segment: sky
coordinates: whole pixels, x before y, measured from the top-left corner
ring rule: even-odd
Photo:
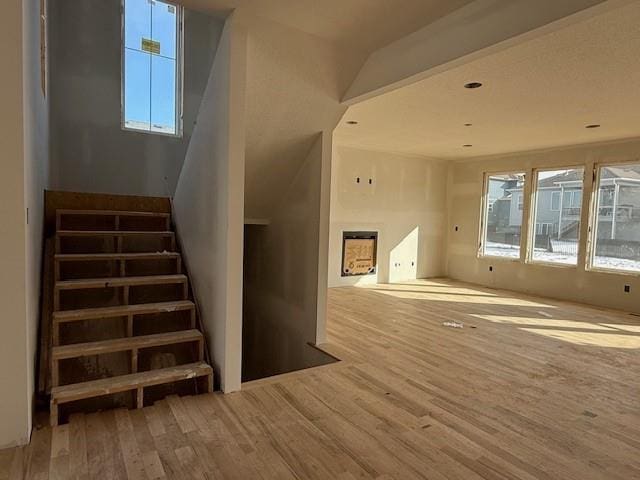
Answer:
[[[175,134],[176,102],[176,42],[177,36],[176,7],[158,1],[142,0],[125,0],[125,47],[124,51],[125,61],[125,122],[152,124],[152,130],[170,131]],[[142,50],[142,38],[160,42],[160,54],[156,55]],[[154,128],[157,124],[162,128]]]

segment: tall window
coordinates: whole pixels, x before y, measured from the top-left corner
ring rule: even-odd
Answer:
[[[181,83],[182,47],[181,35],[182,27],[182,15],[180,7],[157,0],[123,0],[123,78],[122,82],[123,94],[123,128],[128,129],[177,136],[181,134],[182,81]]]
[[[584,175],[584,168],[574,168],[558,170],[538,171],[536,175],[535,188],[535,205],[533,215],[536,231],[532,237],[533,245],[531,256],[531,261],[561,264],[577,265]]]
[[[597,202],[595,213],[593,234],[591,266],[597,268],[633,272],[640,272],[640,163],[635,164],[624,164],[599,167],[597,174]]]
[[[521,229],[523,216],[523,195],[525,179],[525,173],[510,173],[506,174],[487,175],[485,183],[483,220],[480,253],[484,256],[515,258],[520,258]]]

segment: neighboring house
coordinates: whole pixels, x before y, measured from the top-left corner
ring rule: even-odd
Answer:
[[[500,241],[506,235],[518,235],[520,231],[521,221],[521,214],[518,214],[518,208],[523,209],[523,177],[515,175],[506,178],[503,184],[494,182],[489,185],[488,200],[488,210],[489,220],[488,224],[493,231],[489,232],[495,241]]]
[[[636,167],[626,168],[618,166],[603,168],[600,182],[598,224],[598,238],[616,240],[632,240],[640,236],[640,169]],[[571,170],[564,173],[540,180],[537,193],[536,234],[562,240],[577,240],[579,233],[579,227],[582,203],[582,172],[578,170]],[[510,180],[502,185],[503,195],[492,203],[490,198],[490,214],[495,217],[494,222],[500,232],[508,233],[519,229],[522,222],[522,213],[524,202],[522,181]]]

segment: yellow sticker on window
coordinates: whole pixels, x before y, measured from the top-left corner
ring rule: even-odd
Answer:
[[[148,39],[142,38],[142,50],[145,51],[149,52],[153,54],[160,54],[161,49],[161,45],[160,42],[155,41]]]

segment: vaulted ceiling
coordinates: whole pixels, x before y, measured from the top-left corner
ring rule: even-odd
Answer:
[[[422,81],[353,106],[336,131],[335,138],[338,143],[361,148],[443,158],[460,158],[562,146],[640,136],[640,62],[638,58],[640,47],[640,1],[632,3],[445,72]],[[467,82],[480,82],[484,85],[476,90],[463,88]],[[600,124],[600,128],[585,129],[590,124]],[[346,121],[359,121],[358,125],[348,125]]]
[[[181,0],[180,3],[188,7],[223,14],[227,13],[233,9],[240,9],[333,42],[363,51],[370,52],[408,34],[469,3],[474,0]]]

